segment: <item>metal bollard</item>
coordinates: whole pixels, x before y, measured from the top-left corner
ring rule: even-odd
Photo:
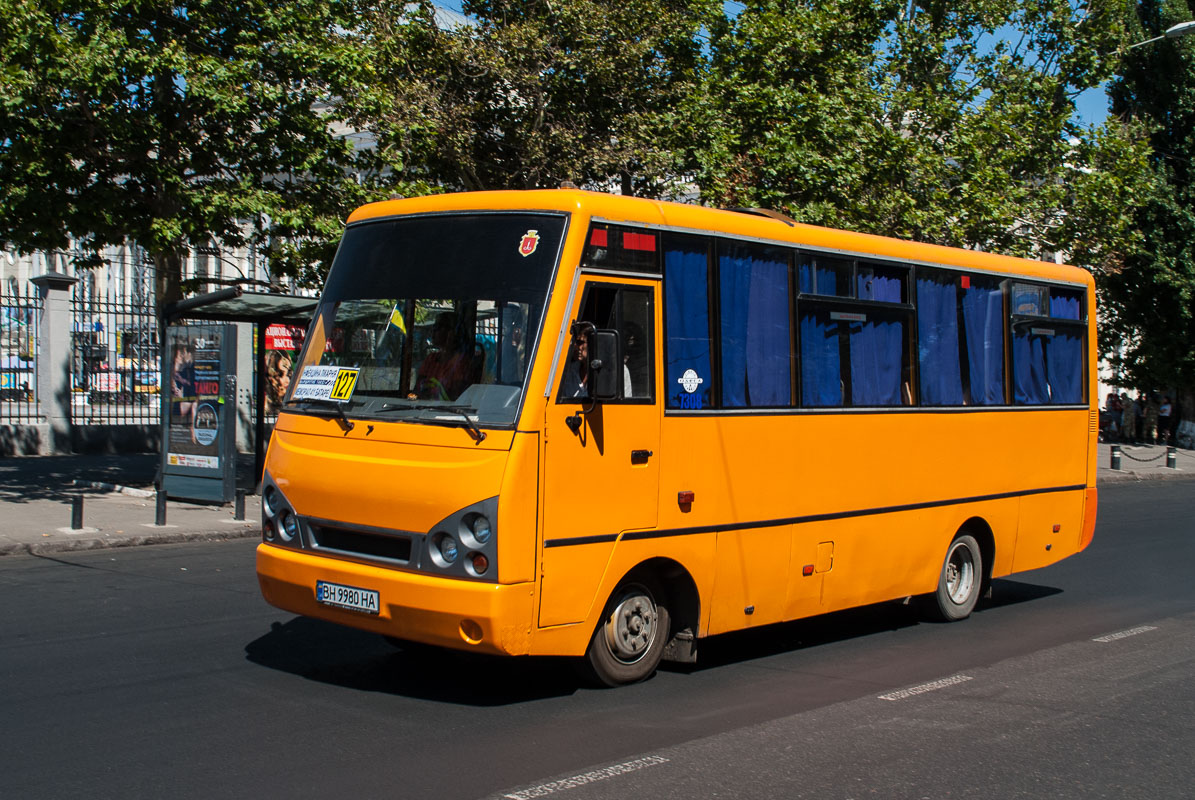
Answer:
[[[1172,446],[1168,446],[1166,456],[1166,467],[1172,469],[1177,469],[1176,460],[1176,447]]]
[[[156,493],[156,511],[155,524],[161,526],[166,525],[167,516],[166,511],[167,493],[160,489]]]
[[[244,489],[237,489],[235,493],[234,520],[241,521],[245,520],[245,497],[246,493]]]
[[[1111,451],[1110,468],[1114,470],[1121,470],[1121,451],[1120,446],[1116,444],[1111,444]]]
[[[72,496],[72,507],[71,530],[81,530],[83,527],[83,498],[82,494],[76,494]]]

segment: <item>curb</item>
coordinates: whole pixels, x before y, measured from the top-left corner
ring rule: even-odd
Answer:
[[[1097,485],[1104,483],[1116,483],[1154,481],[1169,481],[1195,478],[1195,471],[1171,470],[1161,471],[1139,472],[1131,470],[1121,470],[1097,475]]]
[[[140,535],[123,535],[116,537],[65,539],[58,538],[48,539],[44,542],[0,544],[0,557],[11,555],[32,555],[36,556],[67,552],[85,551],[150,545],[257,538],[261,536],[260,526],[249,522],[245,529],[151,533]]]

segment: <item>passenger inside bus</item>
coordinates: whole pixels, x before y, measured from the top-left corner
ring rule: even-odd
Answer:
[[[586,398],[590,397],[589,388],[589,372],[588,333],[584,328],[576,333],[570,345],[561,383],[558,399],[577,398]]]
[[[419,367],[417,375],[416,389],[420,397],[425,399],[448,400],[456,399],[470,383],[471,366],[473,358],[461,348],[456,327],[456,313],[446,310],[437,317],[432,330],[432,348]]]

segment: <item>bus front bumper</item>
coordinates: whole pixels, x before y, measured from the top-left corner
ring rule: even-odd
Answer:
[[[263,543],[257,547],[256,566],[261,591],[268,603],[290,612],[401,639],[462,650],[521,656],[529,651],[533,623],[534,583],[506,585],[446,578],[344,561]],[[329,606],[316,600],[316,584],[320,581],[379,593],[377,614]]]

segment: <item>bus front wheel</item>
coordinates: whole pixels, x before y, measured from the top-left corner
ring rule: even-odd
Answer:
[[[933,596],[937,614],[943,621],[956,621],[968,617],[974,608],[980,595],[983,574],[982,555],[977,540],[969,534],[961,534],[952,541],[943,563],[937,588]]]
[[[649,677],[659,665],[667,640],[670,627],[670,617],[666,607],[657,600],[657,595],[646,584],[630,581],[622,584],[615,590],[591,639],[585,655],[585,661],[591,676],[601,684],[610,687],[634,683]]]

